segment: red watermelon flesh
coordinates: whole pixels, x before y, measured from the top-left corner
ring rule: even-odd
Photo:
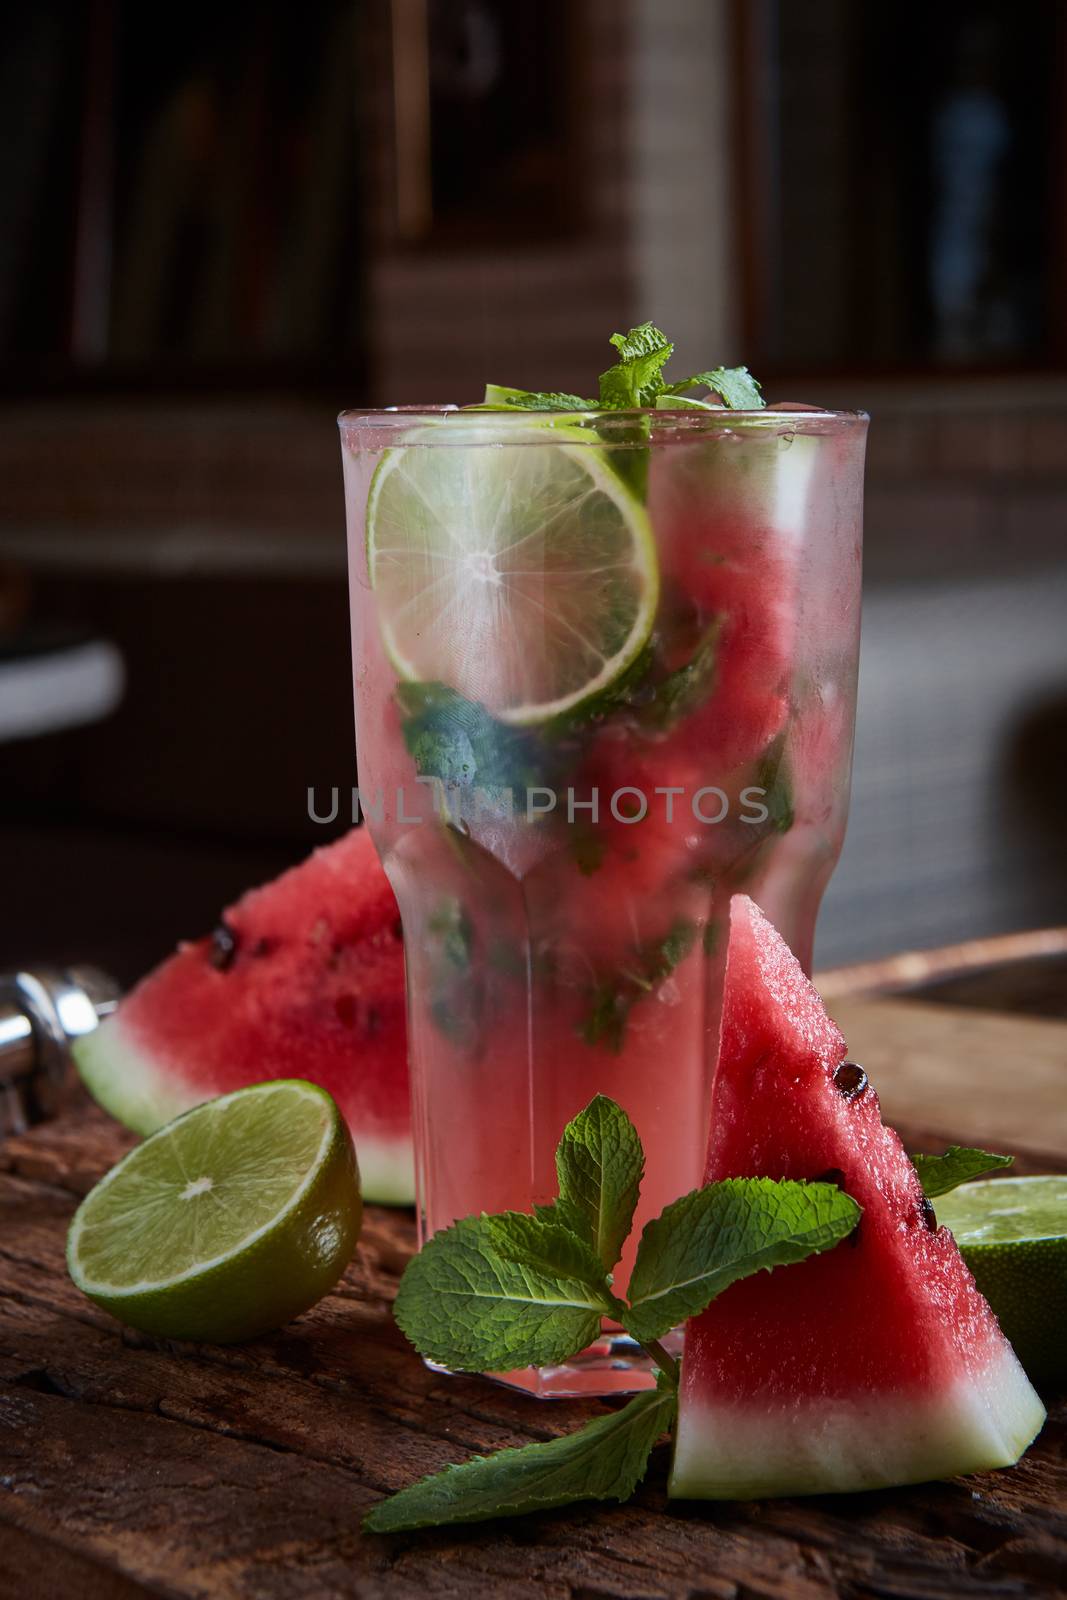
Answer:
[[[844,1092],[856,1074],[845,1063],[846,1044],[793,955],[751,900],[733,897],[719,1060],[713,1091],[707,1181],[743,1176],[817,1180],[830,1174],[864,1207],[857,1233],[827,1254],[734,1284],[687,1328],[671,1492],[676,1497],[735,1498],[857,1490],[927,1480],[1014,1463],[1042,1426],[1044,1410],[946,1229],[938,1228],[914,1168],[896,1134],[882,1124],[877,1095],[868,1085]]]
[[[796,654],[797,541],[804,524],[811,451],[794,447],[788,457],[773,439],[715,452],[698,449],[652,481],[650,502],[666,575],[674,582],[662,639],[668,672],[684,666],[714,628],[714,674],[705,699],[672,728],[631,731],[609,725],[594,736],[578,787],[602,796],[596,839],[603,852],[595,883],[598,905],[618,894],[622,903],[677,886],[678,877],[701,867],[724,879],[751,842],[748,830],[709,825],[723,802],[709,790],[699,801],[704,821],[692,815],[692,796],[712,785],[731,795],[735,816],[740,788],[758,781],[758,764],[784,730],[790,710],[789,687]],[[615,791],[628,787],[648,797],[648,814],[639,821],[619,821],[606,804]],[[668,822],[666,800],[655,792],[661,784],[681,788]]]
[[[78,1067],[94,1098],[126,1125],[145,1135],[196,1104],[244,1085],[275,1078],[307,1078],[329,1089],[349,1123],[356,1146],[365,1198],[402,1204],[413,1200],[413,1167],[406,1041],[403,949],[397,904],[367,832],[358,828],[267,885],[250,891],[225,912],[215,935],[186,944],[139,983],[107,1021],[74,1048]]]

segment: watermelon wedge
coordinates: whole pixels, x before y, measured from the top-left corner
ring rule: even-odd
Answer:
[[[73,1051],[80,1073],[96,1101],[130,1128],[146,1135],[192,1106],[247,1084],[275,1078],[306,1078],[330,1090],[350,1125],[358,1156],[365,1199],[408,1204],[414,1195],[405,1016],[403,947],[396,901],[366,830],[356,829],[266,886],[251,890],[228,909],[212,936],[185,945],[140,982],[96,1031],[80,1040]]]
[[[1044,1410],[946,1229],[939,1227],[899,1137],[881,1123],[878,1100],[789,949],[750,899],[733,897],[720,1051],[713,1092],[707,1181],[743,1175],[839,1181],[864,1207],[857,1232],[830,1253],[734,1284],[688,1325],[670,1493],[674,1496],[733,1499],[857,1490],[924,1481],[1013,1464],[1042,1427]]]

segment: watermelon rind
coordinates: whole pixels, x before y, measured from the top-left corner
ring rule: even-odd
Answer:
[[[145,1137],[210,1097],[191,1086],[185,1088],[172,1069],[162,1071],[153,1057],[130,1039],[119,1015],[105,1020],[97,1029],[78,1040],[72,1049],[76,1066],[93,1099],[126,1127]],[[385,1205],[410,1205],[414,1199],[414,1164],[410,1140],[379,1138],[364,1131],[355,1136],[364,1200]]]
[[[175,1079],[157,1073],[153,1059],[126,1042],[119,1019],[107,1019],[95,1030],[77,1040],[71,1051],[83,1082],[98,1105],[128,1128],[143,1136],[148,1136],[196,1103],[178,1090]]]
[[[695,1398],[680,1410],[668,1493],[672,1498],[745,1499],[871,1490],[989,1470],[1014,1464],[1040,1431],[1046,1413],[1012,1350],[1006,1344],[981,1374],[956,1380],[946,1393],[873,1393],[848,1402],[785,1396],[774,1410],[761,1406],[757,1416],[741,1405],[707,1404]]]

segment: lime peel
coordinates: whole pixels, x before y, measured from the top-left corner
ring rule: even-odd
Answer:
[[[987,1179],[963,1185],[936,1200],[937,1219],[950,1229],[977,1284],[995,1312],[1003,1330],[1032,1379],[1058,1381],[1067,1377],[1067,1343],[1062,1332],[1067,1323],[1067,1174]]]

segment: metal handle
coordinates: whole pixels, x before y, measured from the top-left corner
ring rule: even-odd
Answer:
[[[70,1047],[76,1039],[94,1030],[117,1005],[119,990],[113,979],[91,966],[66,969],[39,968],[0,975],[0,1136],[25,1131],[30,1125],[57,1113],[70,1075]]]

